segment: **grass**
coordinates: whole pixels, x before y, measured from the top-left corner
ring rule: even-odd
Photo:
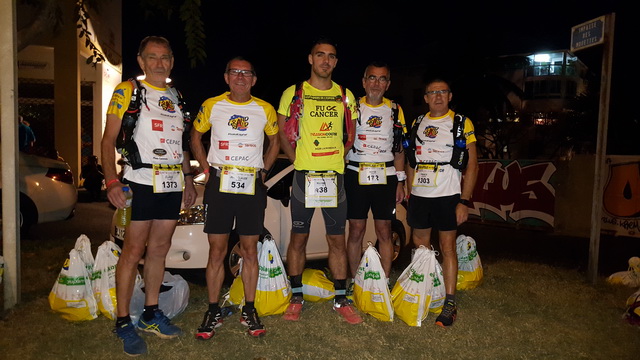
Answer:
[[[173,320],[186,331],[186,335],[176,340],[166,340],[144,335],[150,350],[149,358],[176,359],[204,358],[219,359],[528,359],[637,359],[640,352],[640,327],[631,326],[621,320],[626,299],[635,289],[607,284],[602,278],[596,285],[587,282],[583,271],[536,261],[515,260],[487,256],[488,260],[483,259],[484,281],[480,287],[458,293],[459,315],[454,326],[445,330],[434,325],[435,316],[431,313],[421,327],[410,327],[398,319],[386,324],[366,315],[365,323],[355,326],[344,323],[331,308],[331,303],[306,303],[300,322],[285,322],[279,315],[262,318],[268,332],[264,338],[251,338],[239,321],[239,314],[233,314],[210,341],[197,341],[192,334],[200,323],[207,302],[206,288],[198,283],[190,283],[190,303],[186,310]],[[117,359],[128,358],[122,351],[121,343],[112,332],[113,322],[101,316],[94,320],[76,323],[68,322],[50,310],[47,297],[65,256],[73,245],[77,235],[56,234],[55,225],[38,229],[41,237],[60,239],[55,242],[44,239],[23,241],[22,250],[22,302],[0,317],[0,351],[3,359]],[[103,240],[100,231],[74,218],[82,226],[87,226],[86,232],[96,249]],[[402,269],[395,269],[391,276],[392,280],[398,277]],[[89,204],[101,212],[100,204]],[[478,243],[478,249],[482,259],[482,244]]]

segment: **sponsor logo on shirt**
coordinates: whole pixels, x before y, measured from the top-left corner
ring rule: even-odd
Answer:
[[[163,122],[162,120],[152,119],[152,131],[163,131]]]
[[[179,145],[181,144],[181,140],[171,139],[160,138],[160,143],[165,144],[165,143],[169,145]]]
[[[154,149],[153,152],[154,154],[159,156],[163,156],[167,154],[167,151],[165,149],[157,148],[158,149]]]
[[[221,150],[228,150],[229,148],[229,141],[219,141],[218,149],[219,148]]]
[[[359,140],[363,140],[363,141],[367,139],[367,136],[363,134],[359,134],[358,137]]]
[[[225,156],[225,160],[232,161],[247,161],[249,160],[249,156]]]
[[[169,98],[165,96],[161,96],[159,100],[158,104],[163,110],[168,112],[171,113],[175,113],[175,106],[172,100]]]
[[[379,116],[371,116],[367,121],[366,123],[371,127],[374,128],[380,128],[380,127],[382,123],[382,118]]]
[[[434,126],[427,126],[423,132],[424,135],[429,138],[433,139],[437,137],[438,132],[438,128]]]
[[[248,117],[246,117],[239,115],[232,115],[228,122],[228,125],[232,127],[232,129],[240,131],[246,131],[248,127]]]

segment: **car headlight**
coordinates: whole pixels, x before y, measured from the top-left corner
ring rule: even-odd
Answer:
[[[206,210],[204,205],[195,205],[188,209],[182,209],[180,212],[180,217],[178,223],[180,225],[203,224],[205,223],[206,215]]]

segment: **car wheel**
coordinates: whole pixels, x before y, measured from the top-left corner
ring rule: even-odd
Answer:
[[[25,195],[21,193],[20,196],[20,228],[21,238],[28,238],[30,229],[33,225],[37,224],[38,220],[38,214],[37,209],[35,205],[32,200]]]
[[[227,256],[224,262],[225,268],[225,281],[227,284],[231,284],[234,278],[237,277],[240,272],[240,262],[242,258],[239,240],[239,237],[236,231],[232,229],[229,239],[227,254]],[[262,242],[267,235],[271,235],[268,230],[264,229],[263,233],[260,237],[259,241]]]

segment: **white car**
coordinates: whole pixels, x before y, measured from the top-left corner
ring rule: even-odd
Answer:
[[[179,223],[172,238],[172,244],[166,259],[166,268],[181,269],[193,269],[206,268],[208,257],[209,247],[207,236],[203,231],[204,222],[206,215],[202,200],[204,189],[204,174],[199,174],[194,178],[198,195],[195,205],[189,209],[182,209]],[[265,184],[268,188],[267,206],[265,214],[263,238],[268,234],[274,239],[284,262],[286,262],[286,251],[290,240],[291,218],[289,205],[291,186],[293,178],[293,166],[287,158],[279,157],[267,176]],[[308,260],[326,259],[328,255],[328,246],[325,236],[324,221],[319,210],[316,210],[312,223],[309,238],[306,249],[306,256]],[[406,209],[403,203],[396,207],[396,219],[392,223],[394,250],[394,261],[410,242],[410,229],[406,224]],[[228,248],[228,255],[224,265],[228,277],[238,273],[240,254],[237,234],[232,231]],[[363,243],[363,252],[369,242],[376,244],[376,239],[373,220],[371,216],[367,222],[367,229]],[[124,238],[125,229],[117,225],[113,215],[111,238],[117,242],[121,242]]]
[[[78,195],[71,169],[66,162],[36,155],[32,155],[20,152],[19,157],[18,183],[20,194],[20,221],[21,233],[25,236],[30,226],[40,223],[64,220],[74,216]],[[0,181],[0,189],[2,185]]]

